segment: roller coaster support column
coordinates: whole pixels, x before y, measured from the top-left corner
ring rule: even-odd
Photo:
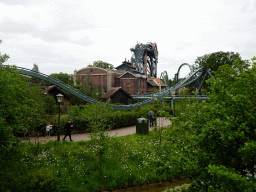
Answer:
[[[174,98],[171,98],[171,108],[173,112],[173,116],[175,116],[174,102]]]

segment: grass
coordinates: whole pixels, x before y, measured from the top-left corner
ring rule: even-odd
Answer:
[[[170,158],[168,151],[171,149],[164,149],[168,143],[168,137],[163,136],[165,139],[160,146],[159,137],[159,130],[154,130],[145,135],[134,134],[122,137],[105,137],[104,140],[95,140],[75,142],[63,142],[58,145],[56,141],[51,141],[45,144],[39,144],[23,143],[19,146],[21,153],[18,161],[13,161],[6,166],[1,166],[1,179],[0,184],[5,191],[87,191],[112,190],[123,187],[134,186],[140,184],[145,184],[149,182],[157,182],[176,176],[164,167],[166,159]],[[164,133],[170,132],[172,128],[165,128]]]
[[[8,158],[2,157],[0,159],[3,163],[0,163],[0,181],[1,191],[79,191],[109,191],[120,188],[141,185],[154,182],[156,183],[165,180],[174,178],[179,176],[181,169],[179,165],[179,150],[176,145],[176,141],[181,139],[185,136],[179,132],[180,126],[163,128],[162,135],[157,128],[145,135],[136,134],[120,137],[111,137],[105,136],[98,140],[94,139],[88,141],[72,142],[62,142],[59,144],[55,141],[51,141],[44,144],[39,143],[35,144],[25,142],[11,148]]]

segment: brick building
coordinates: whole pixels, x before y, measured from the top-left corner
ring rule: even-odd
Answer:
[[[88,77],[93,81],[94,86],[101,90],[102,94],[107,94],[108,91],[113,91],[112,87],[113,88],[117,88],[121,87],[123,91],[131,95],[146,94],[151,93],[155,90],[160,91],[167,87],[160,79],[152,77],[149,75],[140,73],[137,68],[130,63],[125,60],[124,62],[113,70],[109,69],[105,69],[97,67],[88,67],[74,72],[74,84],[76,84],[76,78],[81,80],[80,84],[82,84],[86,81]]]

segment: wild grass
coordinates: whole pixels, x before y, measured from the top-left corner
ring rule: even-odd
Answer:
[[[170,158],[168,151],[171,150],[171,144],[167,150],[168,138],[164,136],[161,146],[159,140],[159,130],[155,129],[146,135],[135,134],[122,137],[107,137],[104,142],[97,140],[74,142],[61,142],[59,145],[56,141],[51,141],[45,144],[40,144],[22,143],[19,147],[21,152],[18,161],[13,161],[6,166],[1,166],[1,179],[0,184],[4,191],[86,191],[113,190],[118,188],[132,186],[140,184],[144,184],[150,182],[157,182],[176,176],[164,167],[165,160]],[[164,135],[173,128],[169,127],[164,130]]]
[[[51,141],[44,144],[34,144],[26,142],[11,147],[9,158],[0,158],[3,162],[0,166],[1,175],[0,180],[1,191],[83,191],[109,191],[120,188],[145,184],[151,182],[158,182],[173,178],[178,177],[182,171],[177,161],[179,153],[176,142],[184,137],[180,132],[180,126],[170,126],[161,130],[157,127],[146,135],[135,134],[121,137],[109,137],[106,135],[102,135],[97,139],[92,139],[88,141],[72,142],[63,142]]]

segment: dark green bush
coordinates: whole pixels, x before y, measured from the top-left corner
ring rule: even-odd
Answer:
[[[104,104],[100,104],[99,106],[90,104],[82,107],[74,106],[71,107],[69,115],[73,119],[74,123],[74,130],[78,132],[87,132],[93,129],[95,123],[100,121],[102,125],[102,129],[105,130],[110,126],[111,129],[116,129],[125,127],[134,126],[138,118],[143,117],[147,118],[149,110],[152,108],[155,114],[155,117],[159,116],[159,110],[165,110],[166,112],[173,113],[168,103],[159,101],[157,101],[150,105],[145,106],[141,107],[139,105],[136,109],[128,111],[114,111]]]

